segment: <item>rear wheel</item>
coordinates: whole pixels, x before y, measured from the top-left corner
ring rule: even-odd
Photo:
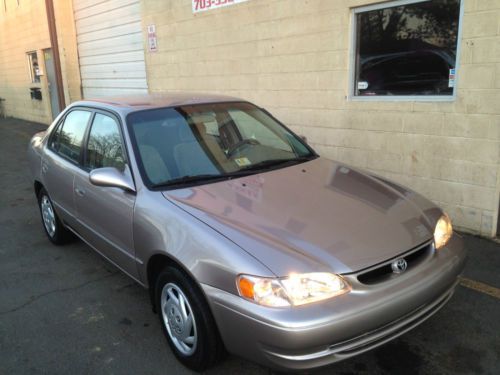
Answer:
[[[43,187],[38,194],[38,200],[42,221],[43,227],[48,237],[51,242],[57,245],[61,245],[66,243],[72,238],[71,234],[63,225],[57,215],[55,211],[51,200],[46,190]]]
[[[168,266],[158,276],[155,288],[155,301],[159,315],[161,326],[170,347],[177,359],[187,367],[196,371],[202,371],[216,364],[223,357],[224,349],[214,320],[204,297],[192,280],[183,272],[176,268]]]

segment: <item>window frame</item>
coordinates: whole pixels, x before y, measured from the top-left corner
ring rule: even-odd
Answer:
[[[351,22],[349,52],[349,69],[348,90],[347,101],[372,102],[402,102],[406,101],[423,102],[452,102],[456,100],[460,75],[460,62],[464,6],[464,0],[460,0],[460,7],[458,23],[457,40],[455,68],[455,84],[452,95],[381,95],[365,96],[355,95],[356,69],[357,39],[357,14],[365,12],[427,2],[433,0],[396,0],[392,1],[357,7],[351,9]]]
[[[48,139],[47,148],[52,152],[59,157],[72,164],[82,169],[82,160],[85,142],[89,128],[89,126],[94,116],[94,112],[92,108],[80,107],[73,107],[65,113],[63,117],[59,121],[52,131]],[[56,149],[52,147],[52,142],[56,136],[57,132],[63,127],[65,122],[68,115],[75,111],[83,111],[90,112],[89,120],[87,122],[83,138],[79,156],[78,161],[76,161],[61,153]]]
[[[93,108],[92,111],[93,112],[86,129],[83,140],[81,160],[80,164],[80,168],[88,173],[98,168],[91,169],[86,166],[87,153],[88,149],[88,143],[90,138],[90,134],[96,114],[100,114],[111,118],[114,120],[118,127],[124,160],[124,163],[130,170],[131,168],[129,160],[130,160],[126,146],[121,122],[119,117],[113,113],[102,109]]]
[[[50,132],[50,134],[47,139],[46,148],[51,152],[57,156],[77,167],[89,174],[91,170],[85,167],[85,161],[90,130],[96,113],[99,113],[107,116],[113,118],[118,125],[124,154],[125,162],[129,169],[133,180],[135,180],[130,162],[130,158],[124,136],[124,131],[123,124],[119,115],[111,111],[94,107],[82,106],[76,106],[67,110]],[[76,110],[91,112],[91,115],[86,125],[86,127],[82,141],[82,147],[80,153],[79,161],[77,162],[60,153],[50,145],[51,144],[57,132],[63,125],[68,115]]]
[[[40,69],[40,65],[38,55],[38,51],[34,50],[26,52],[26,56],[28,61],[29,75],[31,85],[32,84],[41,84],[41,76],[43,75],[37,75],[34,68],[33,63],[33,56],[36,57],[37,64],[39,69]]]

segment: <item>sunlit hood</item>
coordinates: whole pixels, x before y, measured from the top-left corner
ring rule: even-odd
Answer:
[[[282,276],[292,272],[331,271],[339,273],[347,273],[368,267],[407,251],[432,237],[432,217],[439,214],[439,209],[419,195],[385,183],[345,166],[325,159],[320,158],[303,164],[237,179],[164,192],[165,197],[222,234],[259,260],[277,275]]]

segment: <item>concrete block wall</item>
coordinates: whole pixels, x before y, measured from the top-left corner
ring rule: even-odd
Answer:
[[[46,11],[45,0],[7,0],[0,2],[0,98],[6,99],[1,104],[4,115],[48,124],[52,122],[52,117],[47,79],[46,75],[41,76],[41,83],[32,83],[30,77],[27,52],[37,51],[39,65],[45,73],[43,50],[51,47]],[[81,86],[75,28],[73,16],[72,0],[54,0],[54,4],[64,90],[66,105],[81,98]],[[42,101],[30,99],[30,89],[37,86],[42,92]]]
[[[13,0],[6,0],[0,3],[0,98],[4,99],[2,105],[4,115],[35,121],[47,123],[51,121],[51,112],[46,77],[42,75],[40,83],[31,83],[27,52],[37,51],[39,65],[45,73],[45,68],[43,64],[43,49],[50,48],[50,41],[44,0],[21,1]],[[42,101],[30,99],[30,87],[37,87],[42,89]]]
[[[488,236],[495,235],[498,215],[500,181],[500,0],[464,0],[463,30],[456,100],[451,102],[364,102],[348,100],[351,8],[381,2],[370,0],[251,0],[244,3],[193,15],[190,0],[142,0],[144,31],[149,24],[155,24],[158,38],[158,52],[146,53],[149,91],[197,91],[216,92],[239,96],[264,106],[297,132],[305,135],[320,154],[389,177],[426,195],[449,212],[458,228]]]

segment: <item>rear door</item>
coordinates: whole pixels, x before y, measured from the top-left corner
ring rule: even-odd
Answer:
[[[89,180],[89,175],[92,170],[105,167],[112,167],[130,174],[119,119],[112,114],[96,110],[85,141],[85,149],[83,159],[83,168],[78,170],[75,174],[75,201],[78,223],[78,232],[99,252],[131,276],[137,279],[138,277],[133,244],[133,213],[135,201],[135,194],[119,188],[94,186]]]
[[[58,214],[63,221],[73,227],[76,222],[75,214],[74,195],[74,179],[75,173],[80,169],[83,153],[83,142],[87,127],[92,114],[91,110],[76,108],[68,111],[55,130],[51,135],[47,144],[42,162],[42,177],[43,183],[53,203]]]

